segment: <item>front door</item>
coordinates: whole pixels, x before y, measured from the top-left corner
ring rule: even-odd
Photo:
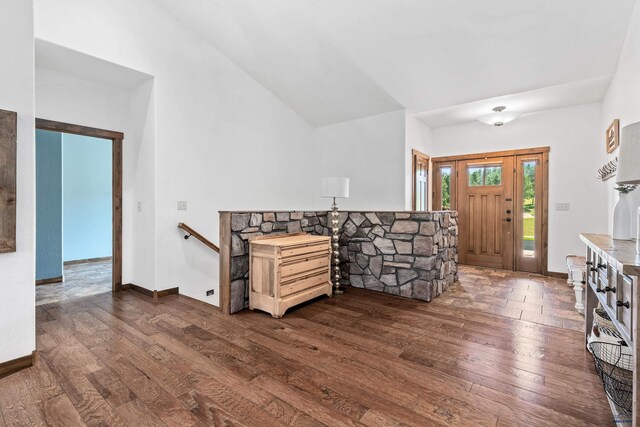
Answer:
[[[514,207],[514,178],[513,155],[486,159],[469,159],[458,161],[458,204],[460,233],[459,244],[459,260],[463,264],[505,269],[513,269],[514,227],[513,215]]]

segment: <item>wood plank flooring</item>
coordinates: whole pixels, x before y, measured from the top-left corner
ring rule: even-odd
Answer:
[[[65,282],[54,283],[36,286],[36,305],[47,304],[111,291],[112,283],[112,261],[110,260],[93,261],[75,264],[69,264],[64,266],[64,272]]]
[[[614,425],[605,396],[580,332],[573,329],[578,318],[570,314],[571,289],[562,280],[463,267],[460,282],[430,304],[353,288],[340,297],[321,299],[296,309],[278,321],[263,313],[246,311],[227,317],[214,308],[184,296],[168,296],[156,301],[134,292],[106,293],[37,306],[37,365],[0,380],[0,425],[49,425],[202,426],[206,425],[289,426],[598,426]]]

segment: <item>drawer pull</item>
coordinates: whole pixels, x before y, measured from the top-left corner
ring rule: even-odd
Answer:
[[[594,267],[591,267],[590,270],[591,272],[595,272],[599,270],[598,269]]]
[[[607,267],[607,264],[599,263],[597,264],[597,268],[603,269]]]
[[[622,301],[616,301],[617,308],[618,307],[624,307],[628,309],[630,308],[630,303],[627,301],[623,303]]]
[[[614,287],[612,288],[608,286],[606,286],[605,289],[606,292],[609,292],[616,293],[616,288]]]
[[[596,292],[603,293],[605,293],[605,290],[600,288],[596,288]]]
[[[588,265],[592,265],[594,263],[592,261],[588,261],[584,264]]]

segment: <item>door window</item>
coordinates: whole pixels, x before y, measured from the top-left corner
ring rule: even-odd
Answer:
[[[472,165],[468,167],[468,175],[469,181],[468,185],[471,187],[486,186],[498,186],[502,184],[502,165]]]

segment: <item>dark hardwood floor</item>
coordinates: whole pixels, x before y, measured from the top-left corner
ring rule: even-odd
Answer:
[[[0,425],[157,425],[340,426],[344,425],[399,426],[463,425],[474,426],[612,426],[612,418],[589,354],[584,348],[582,334],[576,328],[580,318],[571,313],[572,290],[561,280],[463,267],[461,281],[430,304],[352,288],[343,296],[322,299],[294,310],[278,321],[261,312],[244,312],[226,317],[209,305],[181,296],[168,296],[156,301],[133,292],[106,293],[37,306],[37,365],[0,380]]]

